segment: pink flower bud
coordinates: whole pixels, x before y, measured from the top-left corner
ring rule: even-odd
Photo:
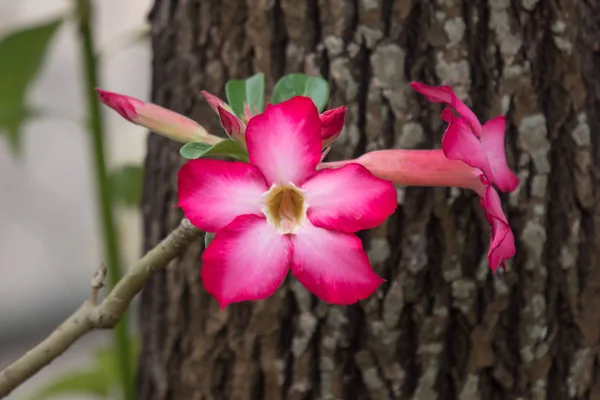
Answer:
[[[150,103],[146,103],[136,98],[102,90],[103,89],[96,89],[100,99],[102,102],[116,111],[123,117],[129,121],[138,125],[143,126],[158,134],[168,137],[173,140],[185,143],[189,142],[200,141],[211,144],[218,143],[221,139],[208,133],[203,127],[194,121],[184,116],[154,104]]]
[[[347,110],[347,106],[342,106],[324,112],[320,115],[321,123],[321,135],[323,143],[323,147],[326,147],[334,141],[340,134],[343,128],[345,119],[345,114]]]

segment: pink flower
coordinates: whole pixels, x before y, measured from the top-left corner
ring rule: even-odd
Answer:
[[[229,136],[245,148],[246,146],[244,137],[246,126],[251,118],[259,114],[257,110],[250,110],[247,104],[244,104],[244,116],[240,118],[235,114],[229,105],[217,97],[205,91],[201,92],[211,107],[219,116],[222,126]],[[342,106],[320,113],[322,148],[329,146],[340,134],[344,125],[345,115],[347,108],[346,106]]]
[[[186,117],[159,106],[149,103],[145,103],[139,99],[107,91],[100,89],[96,89],[99,97],[102,102],[116,111],[124,118],[133,123],[143,126],[156,133],[184,143],[198,141],[204,142],[210,144],[214,144],[220,141],[221,139],[208,133],[203,127],[194,121]]]
[[[431,101],[444,103],[455,109],[461,116],[455,116],[451,109],[444,109],[442,117],[449,125],[442,140],[442,148],[446,156],[452,160],[460,160],[471,166],[479,169],[485,174],[488,181],[502,191],[511,193],[517,186],[519,181],[515,174],[508,168],[505,152],[504,140],[505,128],[505,116],[496,117],[482,125],[474,114],[455,94],[449,86],[441,86],[433,87],[417,82],[412,82],[411,87],[425,96]]]
[[[481,203],[488,221],[491,225],[491,239],[488,254],[488,261],[490,268],[494,271],[499,267],[504,267],[506,261],[515,255],[514,238],[507,219],[501,207],[500,199],[496,191],[489,183],[480,169],[472,167],[462,161],[448,159],[442,150],[381,150],[367,153],[356,159],[322,163],[317,167],[320,171],[329,168],[339,168],[351,163],[359,164],[365,167],[376,176],[402,186],[423,186],[458,187],[471,189],[481,196]]]
[[[263,113],[253,117],[248,123],[245,134],[250,164],[204,159],[192,160],[181,168],[178,181],[179,203],[188,219],[199,229],[217,234],[204,253],[201,276],[207,291],[224,307],[231,303],[266,298],[274,293],[290,270],[307,289],[326,302],[338,304],[352,304],[371,295],[383,280],[373,272],[360,240],[353,234],[360,230],[372,228],[384,221],[396,209],[396,193],[392,183],[376,178],[363,166],[351,163],[338,169],[315,172],[321,157],[321,121],[314,103],[307,97],[295,97],[277,105],[268,105]]]

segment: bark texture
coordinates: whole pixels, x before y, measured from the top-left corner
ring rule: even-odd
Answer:
[[[185,114],[218,131],[218,120],[200,96],[202,88],[222,96],[225,81],[261,71],[267,74],[269,89],[283,73],[302,71],[327,77],[332,88],[329,106],[349,105],[346,129],[333,148],[330,159],[348,158],[376,148],[438,148],[443,130],[439,105],[432,105],[408,89],[409,80],[452,85],[483,120],[502,114],[508,115],[507,149],[510,164],[522,181],[518,190],[503,199],[517,240],[517,254],[507,273],[492,276],[487,266],[488,227],[475,194],[458,190],[423,188],[399,189],[399,208],[384,226],[361,234],[375,270],[388,280],[372,298],[352,307],[329,306],[314,299],[292,278],[267,301],[233,305],[221,312],[216,302],[206,294],[199,278],[202,243],[198,243],[166,270],[156,275],[143,292],[141,307],[142,350],[138,386],[139,399],[329,400],[440,399],[600,399],[600,264],[600,213],[598,169],[600,157],[600,0],[156,0],[151,16],[154,57],[153,101]],[[181,214],[176,205],[176,173],[181,163],[177,145],[153,134],[149,138],[143,206],[146,248],[152,247],[180,222]]]

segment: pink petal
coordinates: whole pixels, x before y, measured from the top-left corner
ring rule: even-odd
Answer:
[[[445,131],[442,141],[442,149],[447,158],[451,160],[460,160],[472,167],[480,169],[488,178],[489,180],[493,180],[494,176],[485,152],[481,143],[478,138],[474,135],[470,127],[464,119],[459,117],[454,117]]]
[[[491,226],[491,234],[490,247],[488,253],[488,262],[491,269],[495,272],[499,266],[505,269],[505,262],[514,256],[516,251],[514,243],[514,236],[501,206],[501,202],[498,194],[492,186],[488,186],[482,199],[481,203],[485,210],[486,218]]]
[[[240,215],[247,214],[262,215],[261,206],[263,199],[262,194],[268,190],[263,175],[253,166],[246,163],[204,159],[190,160],[181,168],[178,174],[178,193],[179,199],[178,206],[182,208],[186,217],[197,227],[208,232],[217,232]]]
[[[450,86],[429,86],[419,82],[411,82],[411,87],[416,91],[422,94],[430,101],[436,103],[444,103],[454,108],[462,117],[466,119],[477,137],[481,136],[482,128],[478,119],[469,107],[464,104],[455,94]]]
[[[267,223],[265,218],[251,215],[245,215],[237,218],[217,234],[202,255],[203,262],[201,272],[201,278],[208,293],[214,296],[224,309],[229,303],[264,299],[272,295],[281,284],[288,272],[292,248],[288,235],[277,234]]]
[[[263,113],[253,117],[249,122],[246,131],[246,139],[249,155],[249,161],[260,169],[269,184],[276,183],[284,184],[291,182],[298,185],[314,172],[321,156],[321,137],[320,133],[321,125],[317,108],[310,98],[298,96],[276,105],[268,105]]]
[[[294,235],[290,235],[293,246],[293,253],[291,265],[292,272],[301,283],[311,292],[325,302],[345,305],[354,303],[371,295],[384,280],[373,271],[360,240],[352,234],[326,230],[307,223]]]
[[[245,145],[245,141],[244,136],[245,126],[239,118],[225,109],[218,105],[217,111],[222,125],[224,129],[231,138],[235,140],[240,144]]]
[[[321,123],[321,137],[323,141],[323,147],[325,147],[332,143],[340,134],[343,128],[345,119],[345,115],[347,110],[347,106],[342,106],[326,111],[320,115]]]
[[[516,175],[512,172],[508,166],[506,158],[504,137],[506,124],[504,115],[492,119],[483,125],[483,133],[481,137],[481,142],[488,159],[494,175],[494,185],[504,192],[511,192],[518,186],[519,180]]]
[[[320,171],[304,183],[301,188],[305,193],[305,198],[308,205],[308,217],[313,224],[318,227],[346,232],[355,232],[361,230],[373,228],[380,224],[393,213],[397,206],[397,196],[395,188],[391,182],[377,178],[364,167],[358,164],[350,163],[338,169],[328,169]]]

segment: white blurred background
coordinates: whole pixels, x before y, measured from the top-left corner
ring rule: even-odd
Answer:
[[[63,118],[29,120],[24,129],[22,157],[14,157],[5,139],[0,137],[0,367],[4,366],[50,332],[88,296],[90,278],[102,260],[102,248],[96,211],[90,147],[87,133],[78,125]],[[101,64],[101,79],[103,88],[147,100],[149,95],[150,69],[150,54],[148,40],[115,52],[115,46],[125,33],[144,28],[152,0],[96,0],[96,37],[100,52],[110,47],[112,55]],[[35,105],[75,117],[83,115],[83,86],[75,26],[71,23],[62,26],[50,48],[41,74],[29,93],[30,99]],[[105,109],[108,124],[107,152],[110,165],[117,166],[126,163],[142,163],[145,152],[145,130],[123,121],[116,113]],[[0,0],[0,36],[16,28],[48,19],[68,11],[71,4],[70,0]],[[100,332],[87,337],[41,373],[12,394],[9,399],[20,399],[59,373],[87,363],[90,349],[108,340],[110,333]],[[140,220],[137,211],[119,211],[118,221],[127,263],[137,258],[140,252]]]

